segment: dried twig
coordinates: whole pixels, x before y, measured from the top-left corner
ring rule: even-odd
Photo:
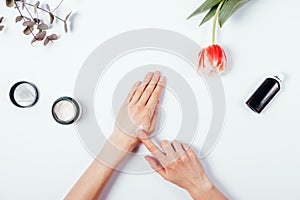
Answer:
[[[38,16],[40,16],[38,11],[48,13],[50,20],[49,19],[50,24],[54,24],[54,19],[56,19],[62,23],[63,23],[65,32],[68,33],[68,26],[67,22],[71,14],[71,12],[64,18],[57,16],[54,12],[60,7],[64,0],[61,0],[59,4],[51,12],[49,4],[44,5],[46,6],[41,5],[40,1],[33,3],[29,3],[24,0],[6,0],[7,7],[12,7],[14,6],[17,10],[19,14],[14,21],[17,23],[23,20],[22,25],[26,27],[22,32],[26,35],[32,35],[33,37],[31,43],[38,41],[44,41],[45,47],[48,43],[58,39],[57,34],[51,34],[47,36],[47,32],[51,27],[45,22],[46,21]],[[0,32],[5,26],[0,25]],[[4,17],[0,18],[0,23],[2,22],[3,18]],[[27,14],[22,13],[25,10]],[[35,15],[31,14],[34,13]]]
[[[51,11],[54,12],[60,7],[64,0],[61,0],[59,4]]]

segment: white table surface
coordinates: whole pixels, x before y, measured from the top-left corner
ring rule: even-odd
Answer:
[[[82,146],[73,126],[60,126],[53,121],[50,111],[52,104],[56,98],[66,95],[72,96],[76,78],[82,64],[89,54],[100,44],[109,38],[122,32],[145,27],[163,28],[179,32],[191,38],[204,47],[210,43],[211,21],[199,29],[197,25],[201,17],[186,22],[186,18],[202,1],[157,0],[147,1],[133,0],[88,1],[78,0],[76,1],[67,1],[63,4],[60,14],[64,14],[71,10],[76,13],[74,17],[73,31],[69,35],[61,34],[62,39],[47,48],[38,45],[30,46],[30,38],[22,35],[22,27],[13,23],[16,10],[6,8],[3,1],[0,7],[0,14],[6,17],[4,23],[8,27],[0,35],[0,117],[1,121],[0,140],[0,199],[62,199],[93,159]],[[254,0],[233,16],[218,33],[218,42],[222,44],[227,52],[230,64],[226,74],[222,77],[226,95],[226,118],[221,138],[212,154],[203,162],[213,181],[232,199],[253,200],[300,199],[299,181],[300,177],[300,140],[298,123],[300,89],[299,88],[299,55],[300,33],[298,15],[299,2],[290,0],[282,1],[262,1]],[[136,175],[121,173],[114,177],[105,190],[103,199],[190,199],[186,192],[164,181],[156,174]],[[252,92],[265,77],[279,71],[287,76],[282,90],[262,115],[258,116],[245,107],[244,103]],[[37,84],[41,93],[41,99],[33,109],[21,110],[13,106],[9,101],[8,94],[10,86],[18,80],[28,80]]]

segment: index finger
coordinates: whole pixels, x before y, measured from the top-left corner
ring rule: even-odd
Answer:
[[[161,151],[152,141],[143,131],[141,131],[138,133],[138,137],[148,150],[149,150],[159,161],[161,157],[162,159],[162,155],[163,157],[164,155]]]
[[[159,81],[158,82],[147,103],[147,106],[151,108],[152,107],[155,105],[160,97],[165,85],[166,79],[165,77],[160,77]]]

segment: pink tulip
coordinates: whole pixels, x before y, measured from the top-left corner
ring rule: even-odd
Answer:
[[[198,69],[199,73],[204,74],[209,74],[213,75],[220,74],[224,72],[226,68],[226,64],[227,60],[225,52],[219,45],[215,44],[214,44],[202,49],[199,54],[199,62]]]

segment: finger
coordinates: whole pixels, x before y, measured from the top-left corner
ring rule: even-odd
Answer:
[[[139,81],[135,83],[130,92],[128,95],[127,99],[127,103],[129,103],[132,99],[136,91],[141,83],[141,81]]]
[[[151,118],[150,132],[152,132],[156,129],[156,125],[159,111],[158,113],[158,104],[155,108],[152,119]]]
[[[162,148],[163,150],[166,154],[166,155],[171,157],[172,158],[176,158],[173,156],[176,156],[176,153],[172,146],[170,142],[166,140],[163,140],[161,143]]]
[[[187,144],[186,144],[182,143],[181,145],[185,152],[186,151],[190,148]]]
[[[148,73],[147,73],[142,83],[138,88],[133,97],[132,100],[133,103],[137,103],[138,102],[146,87],[149,83],[151,80],[153,76],[153,74],[154,73],[150,72]]]
[[[153,92],[156,86],[160,79],[160,72],[156,71],[153,76],[151,80],[145,89],[139,101],[139,102],[141,105],[145,105],[149,99]]]
[[[182,146],[189,156],[196,156],[196,155],[192,148],[190,148],[192,147],[186,144],[182,144]]]
[[[184,154],[185,152],[185,151],[182,146],[178,141],[174,140],[172,143],[172,145],[176,152],[180,155]]]
[[[149,156],[145,156],[145,158],[149,163],[152,169],[156,171],[159,174],[164,177],[165,173],[165,171],[163,167],[157,159],[153,157]]]
[[[158,160],[162,159],[164,155],[161,151],[152,141],[146,134],[144,131],[139,131],[138,133],[138,137],[145,146]]]
[[[164,77],[160,77],[160,78],[154,90],[151,95],[151,96],[148,101],[147,104],[148,107],[153,107],[156,103],[160,97],[161,94],[163,90],[166,80],[166,78]]]
[[[158,111],[158,107],[160,103],[159,100],[158,100],[155,106],[151,109],[150,110],[150,114],[151,120],[152,120],[156,111]]]

